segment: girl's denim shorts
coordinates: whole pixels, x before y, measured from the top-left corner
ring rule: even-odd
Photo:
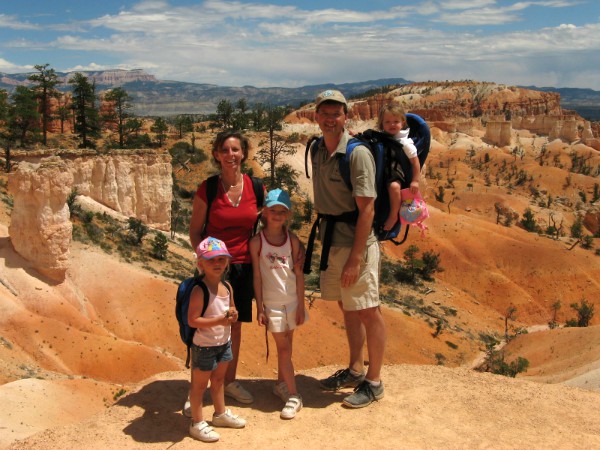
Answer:
[[[233,358],[230,341],[225,344],[217,346],[208,347],[192,345],[192,367],[204,371],[211,371],[215,370],[218,364],[222,362],[230,362]]]

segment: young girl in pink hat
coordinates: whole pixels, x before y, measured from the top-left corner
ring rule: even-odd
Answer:
[[[198,270],[203,276],[202,280],[208,289],[209,297],[205,298],[204,291],[201,286],[195,286],[191,293],[188,317],[189,326],[195,329],[192,348],[192,372],[190,397],[192,420],[189,430],[191,436],[204,442],[215,442],[221,437],[212,427],[244,428],[246,421],[233,413],[225,407],[224,392],[224,381],[228,363],[232,360],[231,341],[231,324],[237,320],[238,314],[234,306],[232,287],[222,281],[231,257],[224,242],[209,236],[198,245],[196,252]],[[203,396],[209,382],[214,409],[211,427],[203,418]],[[209,302],[203,315],[204,302]]]

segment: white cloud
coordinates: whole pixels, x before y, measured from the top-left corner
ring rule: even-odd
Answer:
[[[36,25],[28,22],[24,22],[20,21],[14,16],[7,15],[3,14],[0,14],[0,29],[4,28],[16,30],[32,30],[36,29]]]
[[[27,72],[33,69],[33,65],[17,65],[10,62],[0,57],[0,72],[10,73],[14,73]]]
[[[91,63],[87,65],[77,65],[69,68],[64,71],[68,72],[91,71],[98,71],[112,69],[116,68],[113,66],[106,66],[101,64],[97,64],[92,62],[93,63]]]
[[[481,9],[466,10],[460,13],[441,13],[435,21],[457,26],[469,26],[500,25],[522,20],[520,16],[496,9],[485,8]]]
[[[496,0],[446,0],[448,1],[439,2],[441,8],[450,10],[454,10],[461,9],[459,10],[472,9],[477,9],[485,7],[493,6],[497,3]]]
[[[144,68],[160,78],[231,85],[292,86],[330,81],[344,82],[378,78],[401,77],[416,80],[439,79],[477,79],[533,85],[536,76],[568,83],[575,79],[593,80],[593,62],[598,60],[600,48],[599,24],[579,25],[567,24],[528,31],[508,32],[499,25],[523,20],[525,10],[532,6],[558,8],[575,4],[565,0],[555,0],[507,3],[493,0],[460,0],[417,2],[384,10],[365,12],[328,8],[313,11],[297,6],[280,6],[267,3],[211,0],[184,6],[175,6],[166,1],[148,0],[89,21],[51,24],[54,38],[33,42],[31,38],[0,43],[0,50],[10,48],[71,52],[81,55],[77,70],[99,70],[103,68]],[[491,35],[484,25],[497,25]],[[600,88],[600,77],[596,77],[595,86]]]

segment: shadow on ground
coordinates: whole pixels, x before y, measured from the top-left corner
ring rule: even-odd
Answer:
[[[143,409],[143,414],[132,421],[122,431],[133,438],[136,442],[149,443],[172,442],[181,442],[188,434],[189,419],[182,414],[182,409],[188,393],[189,383],[184,380],[160,380],[149,383],[136,392],[124,397],[116,403],[115,407],[131,408],[136,407]],[[275,380],[261,379],[246,379],[241,382],[255,397],[255,402],[249,405],[239,403],[231,398],[226,398],[226,405],[232,408],[235,413],[244,416],[243,409],[250,409],[269,414],[279,414],[284,404],[281,399],[272,393]],[[303,398],[304,408],[322,409],[334,403],[340,403],[349,392],[325,392],[321,390],[317,379],[304,375],[297,375],[296,380],[299,391]],[[204,399],[204,414],[208,417],[212,416],[212,403],[208,389]]]

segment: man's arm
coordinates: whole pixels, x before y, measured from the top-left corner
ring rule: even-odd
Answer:
[[[355,230],[354,242],[349,256],[342,271],[341,282],[342,287],[347,288],[354,284],[358,279],[360,268],[360,264],[364,256],[366,248],[367,240],[370,234],[373,222],[375,210],[374,209],[374,198],[370,197],[355,197],[356,204],[359,212]]]

